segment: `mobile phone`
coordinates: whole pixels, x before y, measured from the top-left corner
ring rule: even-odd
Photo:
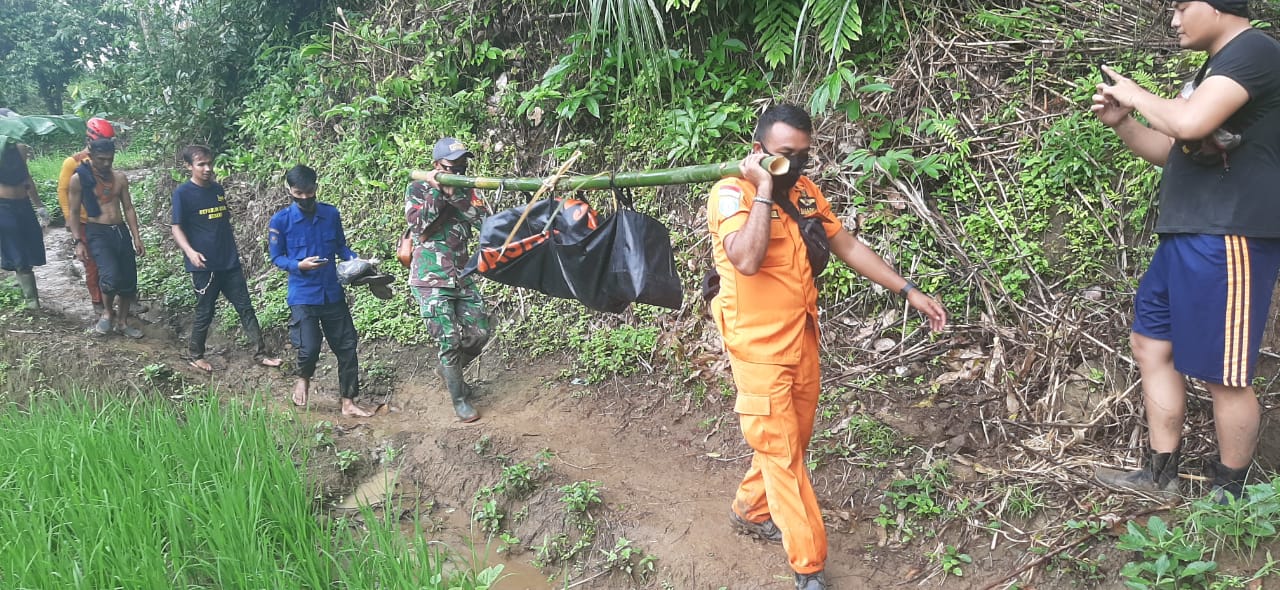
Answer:
[[[327,258],[320,258],[315,261],[318,264],[327,264],[331,261]]]
[[[1102,69],[1102,66],[1107,64],[1098,64],[1097,68],[1102,80],[1104,84],[1109,85],[1114,85],[1114,79]]]

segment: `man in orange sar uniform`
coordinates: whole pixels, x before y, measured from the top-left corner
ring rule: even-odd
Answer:
[[[924,314],[934,332],[946,327],[946,311],[940,303],[903,278],[877,254],[845,230],[817,185],[801,174],[807,164],[812,141],[812,122],[805,110],[784,103],[767,109],[758,120],[751,154],[740,163],[743,178],[725,178],[711,188],[707,211],[716,269],[720,277],[720,291],[711,301],[711,313],[729,353],[737,395],[735,407],[744,437],[755,451],[750,467],[736,493],[730,517],[734,527],[759,538],[783,544],[799,590],[829,589],[824,572],[828,544],[819,508],[807,471],[805,456],[812,432],[820,391],[817,291],[800,223],[820,223],[831,253],[869,280],[905,297],[910,305]],[[787,157],[791,167],[787,174],[773,177],[760,164],[768,154]]]

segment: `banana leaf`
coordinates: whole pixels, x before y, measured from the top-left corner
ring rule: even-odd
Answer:
[[[0,152],[4,149],[9,142],[17,142],[29,135],[41,136],[56,132],[64,132],[73,136],[78,135],[83,136],[86,130],[85,122],[79,117],[74,115],[16,115],[14,116],[0,117]]]

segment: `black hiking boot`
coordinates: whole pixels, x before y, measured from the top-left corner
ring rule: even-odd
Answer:
[[[1244,486],[1246,482],[1249,467],[1234,469],[1227,467],[1218,460],[1213,463],[1212,489],[1209,497],[1217,504],[1224,506],[1244,498]]]
[[[802,574],[796,573],[795,578],[797,590],[829,590],[823,570],[809,574]]]
[[[1158,453],[1148,449],[1147,458],[1141,470],[1129,472],[1102,467],[1098,468],[1095,473],[1095,479],[1103,485],[1120,490],[1142,492],[1160,496],[1172,496],[1178,493],[1178,471],[1181,449],[1168,453]]]
[[[759,523],[752,523],[740,516],[732,508],[730,518],[732,527],[739,532],[767,542],[780,544],[782,541],[782,535],[780,530],[771,518],[765,520]]]

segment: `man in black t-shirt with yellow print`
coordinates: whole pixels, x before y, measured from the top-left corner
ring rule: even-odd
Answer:
[[[177,187],[172,194],[172,236],[185,256],[185,267],[191,273],[197,300],[189,347],[190,366],[209,374],[214,369],[204,357],[207,334],[213,318],[219,293],[226,297],[237,313],[246,336],[255,349],[255,357],[260,364],[271,367],[280,366],[281,360],[267,354],[265,342],[251,302],[235,241],[224,189],[214,179],[212,152],[205,146],[187,146],[180,155],[190,174],[190,180]]]
[[[1099,469],[1097,480],[1115,488],[1169,494],[1177,493],[1181,435],[1186,409],[1186,377],[1202,380],[1212,395],[1215,426],[1220,453],[1212,468],[1213,498],[1222,503],[1241,496],[1258,437],[1261,410],[1251,385],[1280,259],[1280,68],[1280,43],[1251,27],[1246,0],[1172,1],[1172,20],[1181,48],[1208,52],[1206,64],[1179,97],[1165,100],[1106,67],[1113,83],[1098,85],[1091,109],[1137,155],[1163,169],[1157,225],[1159,246],[1137,290],[1131,344],[1141,374],[1150,439],[1148,457],[1140,472]],[[1149,123],[1145,126],[1131,116],[1136,110]]]

